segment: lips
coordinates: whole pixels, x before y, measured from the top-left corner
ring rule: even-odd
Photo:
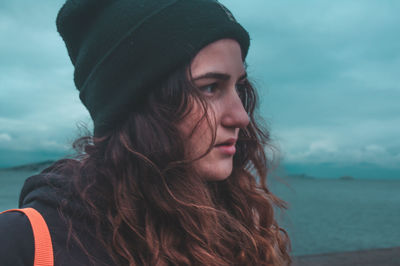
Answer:
[[[230,138],[214,146],[231,146],[236,144],[236,140],[238,139],[235,138]]]
[[[221,146],[231,146],[235,144],[226,143],[222,143],[215,146],[218,146],[216,147]]]
[[[235,154],[236,150],[236,148],[234,144],[230,145],[229,145],[219,144],[221,145],[216,145],[217,150],[218,150],[224,154],[229,155],[230,155],[230,156]]]

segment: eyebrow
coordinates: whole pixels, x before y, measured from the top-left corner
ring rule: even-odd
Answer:
[[[197,77],[193,78],[193,81],[196,81],[200,79],[219,79],[225,81],[229,80],[232,77],[228,74],[215,72],[209,72],[204,74],[203,74]],[[247,72],[240,76],[238,80],[238,81],[247,78]]]

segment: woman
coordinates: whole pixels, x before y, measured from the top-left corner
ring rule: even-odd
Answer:
[[[55,265],[290,265],[290,243],[287,233],[276,223],[273,206],[286,208],[285,203],[270,192],[266,186],[268,166],[264,149],[269,143],[268,133],[254,118],[257,95],[246,75],[245,61],[250,41],[248,33],[235,19],[226,7],[214,0],[101,0],[67,0],[57,16],[57,27],[66,44],[70,58],[75,67],[74,80],[82,101],[94,121],[94,136],[89,132],[75,141],[73,146],[78,152],[74,158],[60,160],[40,173],[27,179],[20,195],[19,208],[32,207],[42,215],[50,232]],[[33,265],[34,251],[32,230],[26,217],[20,212],[7,212],[0,215],[0,228],[2,237],[1,258],[8,265]]]

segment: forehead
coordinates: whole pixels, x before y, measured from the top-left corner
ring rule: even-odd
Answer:
[[[206,46],[197,53],[193,60],[191,64],[191,71],[193,76],[196,76],[198,74],[203,74],[211,71],[228,73],[235,74],[239,75],[244,72],[244,64],[242,60],[242,56],[240,46],[238,42],[232,39],[221,39]]]

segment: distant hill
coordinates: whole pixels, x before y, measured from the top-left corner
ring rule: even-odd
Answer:
[[[310,179],[316,179],[316,177],[307,175],[308,174],[289,174],[288,177],[295,178]]]
[[[1,168],[0,170],[13,171],[39,171],[49,166],[55,162],[54,160],[47,160],[41,162],[28,164],[22,165],[6,168]]]
[[[289,175],[300,177],[303,175],[298,173],[304,173],[303,177],[316,177],[317,179],[324,178],[328,178],[345,180],[362,179],[400,179],[400,167],[393,168],[380,166],[370,163],[355,163],[351,164],[329,163],[283,163],[283,167],[288,174]]]
[[[342,176],[338,179],[343,180],[355,180],[355,178],[351,176],[349,176],[345,175],[347,176]]]

